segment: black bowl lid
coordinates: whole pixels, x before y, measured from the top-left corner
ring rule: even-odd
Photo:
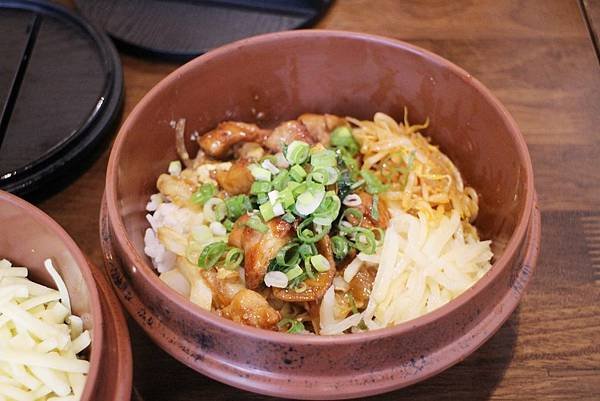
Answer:
[[[84,16],[110,34],[121,47],[132,52],[163,58],[176,59],[190,59],[211,49],[239,39],[264,33],[308,27],[319,19],[331,4],[333,0],[160,0],[75,0],[77,7]]]
[[[99,153],[105,135],[110,132],[121,108],[123,86],[121,64],[116,50],[104,33],[99,33],[86,22],[65,8],[48,2],[28,0],[16,1],[0,0],[0,125],[0,188],[20,195],[24,195],[41,189],[45,192],[52,191],[52,183],[81,172],[92,156]]]

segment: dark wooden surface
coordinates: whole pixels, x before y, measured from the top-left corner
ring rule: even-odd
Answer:
[[[598,0],[554,0],[524,1],[513,0],[461,1],[338,0],[318,27],[368,32],[405,40],[433,51],[465,68],[491,89],[509,109],[524,133],[532,156],[543,222],[542,251],[534,281],[518,309],[494,337],[465,361],[431,379],[403,390],[373,398],[379,400],[483,399],[506,400],[600,400],[600,161],[600,68],[580,6],[585,4],[589,15],[599,16]],[[135,386],[144,400],[262,400],[267,398],[222,385],[189,370],[158,349],[136,327],[131,327],[135,361]],[[42,202],[40,206],[62,224],[94,262],[102,264],[98,238],[98,213],[103,188],[108,148],[89,171],[62,192]],[[178,65],[123,56],[126,90],[124,118],[146,92]]]

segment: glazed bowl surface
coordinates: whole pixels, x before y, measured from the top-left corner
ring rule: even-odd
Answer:
[[[56,289],[54,282],[44,267],[43,261],[50,257],[66,285],[74,314],[82,318],[85,328],[91,332],[91,346],[84,352],[91,365],[81,399],[85,401],[99,400],[118,401],[129,399],[131,393],[132,371],[132,362],[129,336],[124,318],[116,304],[111,289],[101,271],[92,265],[70,237],[55,221],[36,207],[21,199],[4,191],[0,191],[0,226],[2,230],[0,237],[0,259],[6,259],[16,266],[28,267],[30,280]]]
[[[119,132],[110,157],[101,222],[102,243],[107,270],[126,309],[157,344],[191,368],[230,385],[267,394],[297,398],[328,399],[357,397],[389,391],[424,379],[462,360],[492,335],[513,311],[531,277],[537,257],[540,237],[539,212],[536,208],[532,168],[527,148],[517,125],[499,101],[475,78],[449,61],[407,43],[376,36],[347,32],[310,30],[268,34],[230,44],[206,54],[179,68],[153,88],[133,110]],[[223,120],[238,120],[270,126],[305,113],[329,113],[369,120],[380,110],[400,121],[406,105],[411,122],[431,121],[425,132],[455,163],[465,179],[480,194],[480,213],[475,223],[482,238],[493,240],[494,264],[490,272],[458,298],[431,313],[395,327],[364,333],[339,336],[297,336],[245,327],[199,309],[161,282],[144,253],[145,207],[150,195],[156,192],[156,179],[177,156],[171,121],[185,117],[188,131],[206,132]]]

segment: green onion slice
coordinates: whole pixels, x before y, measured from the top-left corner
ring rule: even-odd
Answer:
[[[240,248],[234,247],[229,247],[225,255],[224,267],[230,270],[234,270],[241,265],[244,258],[244,252]]]
[[[289,325],[289,328],[287,329],[287,333],[294,334],[302,332],[305,330],[304,326],[302,322],[297,320],[297,319],[288,318],[284,318],[276,325],[280,328],[283,328]]]
[[[349,245],[347,240],[343,237],[338,235],[331,238],[332,248],[334,256],[337,260],[341,260],[345,258],[349,251]]]
[[[320,273],[328,271],[331,267],[329,261],[322,255],[318,254],[310,257],[310,261],[315,270]]]
[[[336,195],[334,191],[328,191],[317,209],[313,212],[314,222],[321,225],[331,225],[333,221],[337,219],[341,206],[341,202],[340,198]]]
[[[388,188],[388,186],[383,184],[375,175],[375,174],[367,170],[361,170],[361,177],[365,180],[367,193],[375,194],[385,192]]]
[[[216,264],[226,251],[228,247],[226,243],[222,241],[218,241],[205,246],[200,255],[197,263],[200,268],[206,269],[210,269]]]
[[[252,210],[252,205],[248,196],[243,194],[235,196],[226,199],[225,203],[227,210],[227,216],[230,220],[235,221],[244,214]]]
[[[310,145],[306,142],[295,140],[286,148],[285,156],[289,163],[293,165],[298,165],[304,163],[308,158],[310,149]]]
[[[259,217],[255,215],[249,218],[245,223],[246,226],[254,230],[264,234],[265,233],[269,231],[268,226],[261,221],[260,217]]]
[[[279,265],[282,266],[288,267],[297,265],[300,259],[299,248],[300,244],[296,241],[292,241],[281,248],[278,252],[276,256],[276,260]]]
[[[322,239],[330,230],[330,226],[323,226],[319,233],[314,227],[309,228],[313,223],[313,217],[311,216],[298,225],[297,230],[297,235],[299,239],[303,242],[308,243],[315,243]]]
[[[311,155],[311,159],[310,163],[314,168],[318,168],[333,167],[337,166],[337,159],[336,154],[333,150],[325,149],[316,152]]]
[[[346,126],[340,126],[333,130],[330,137],[330,141],[331,145],[339,148],[343,148],[347,150],[351,155],[355,155],[359,150],[359,146],[357,142],[353,137],[352,132],[350,128]]]
[[[202,206],[212,197],[217,193],[217,188],[214,184],[210,183],[202,184],[192,196],[191,199],[192,203],[201,205]]]

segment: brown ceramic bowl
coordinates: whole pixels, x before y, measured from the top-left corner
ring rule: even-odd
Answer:
[[[427,51],[399,41],[357,33],[326,31],[296,31],[264,35],[234,43],[203,55],[172,73],[146,95],[123,124],[110,156],[106,187],[106,201],[101,224],[106,266],[126,308],[157,344],[196,371],[239,388],[272,395],[311,399],[329,399],[357,397],[389,391],[425,379],[462,360],[490,337],[514,310],[532,274],[538,252],[540,236],[539,213],[535,207],[532,167],[525,143],[513,119],[495,97],[473,77],[455,65]],[[490,272],[461,296],[432,313],[389,329],[342,336],[298,336],[244,327],[197,308],[161,282],[143,251],[143,235],[147,225],[144,208],[158,177],[176,156],[171,120],[185,116],[188,131],[206,132],[222,120],[230,119],[271,125],[306,112],[331,113],[369,119],[380,110],[400,120],[405,105],[413,122],[431,120],[427,133],[456,163],[466,179],[481,195],[481,211],[476,223],[483,237],[494,241],[495,262]]]
[[[0,238],[0,258],[6,258],[14,264],[29,267],[29,279],[54,288],[54,283],[42,264],[46,258],[52,258],[68,289],[74,313],[80,316],[84,322],[84,328],[91,330],[92,341],[88,354],[90,369],[81,400],[88,401],[95,400],[122,401],[129,400],[131,392],[132,362],[128,331],[123,317],[114,301],[106,298],[111,290],[100,270],[93,268],[74,242],[60,226],[40,210],[28,203],[4,191],[0,191],[0,224],[2,231]]]

